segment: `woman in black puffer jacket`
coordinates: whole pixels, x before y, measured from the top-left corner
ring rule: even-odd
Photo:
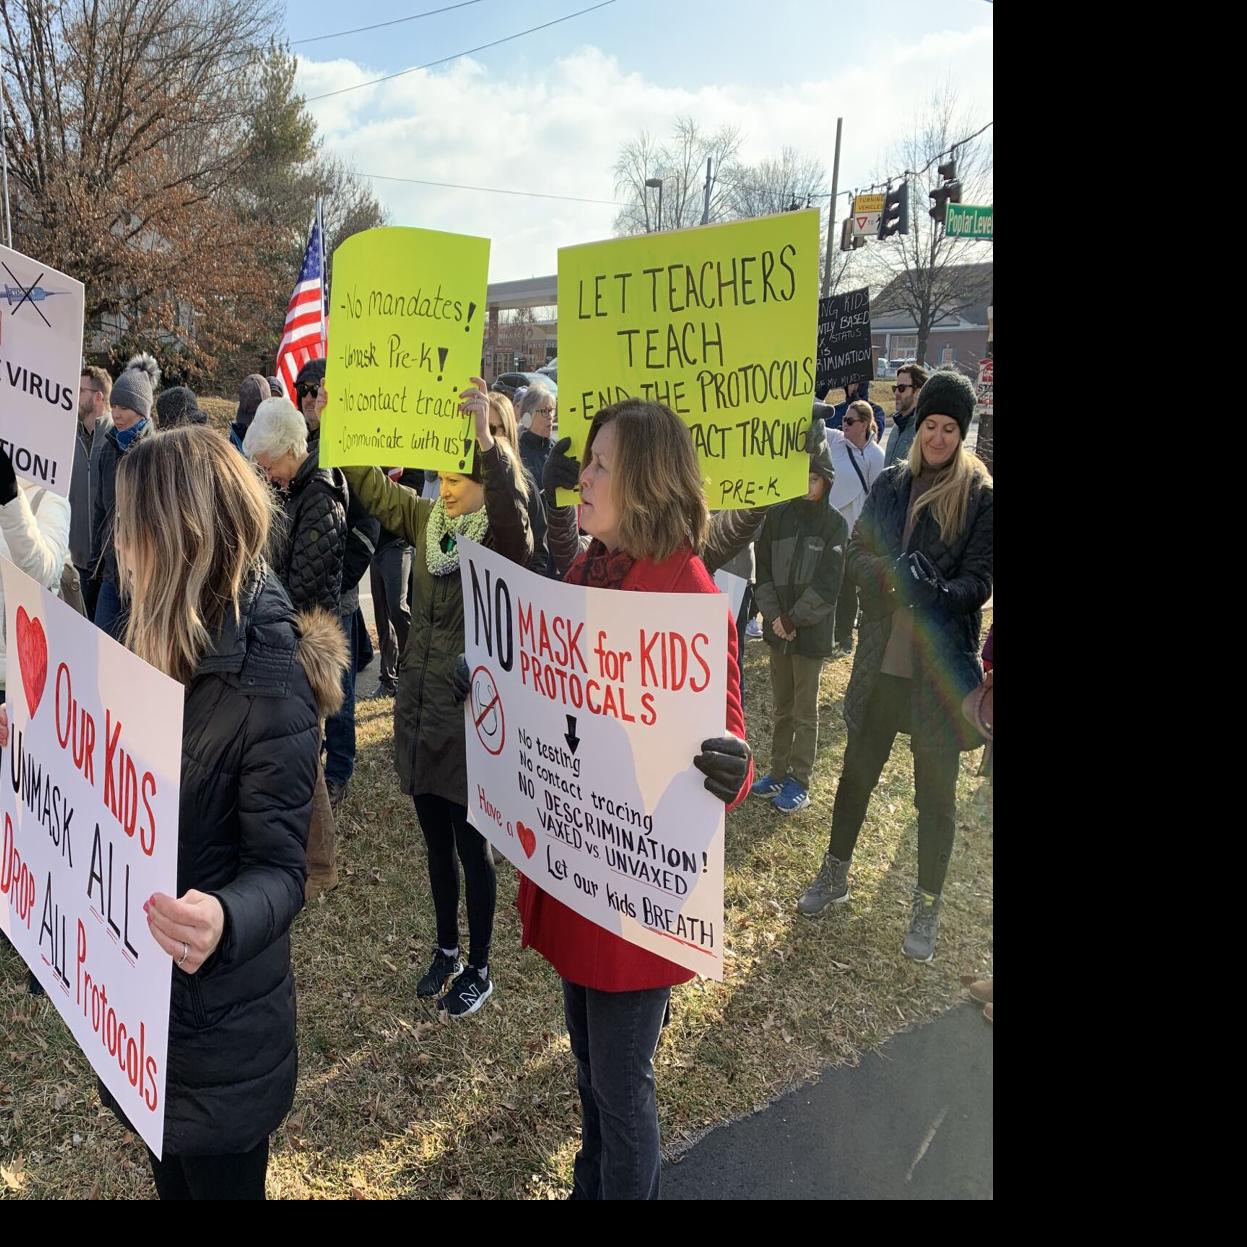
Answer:
[[[295,996],[288,931],[304,900],[305,848],[320,741],[320,719],[339,703],[347,647],[337,622],[322,610],[298,616],[280,582],[264,562],[272,504],[258,477],[219,433],[203,428],[186,428],[154,435],[122,460],[117,478],[117,546],[121,573],[133,590],[126,640],[130,650],[185,685],[177,899],[156,894],[147,906],[151,934],[173,959],[163,1159],[150,1158],[160,1198],[263,1198],[269,1139],[292,1105],[297,1073]]]
[[[975,402],[974,388],[958,373],[940,371],[922,389],[916,413],[917,432],[906,461],[887,469],[873,486],[849,542],[848,571],[862,591],[862,625],[845,704],[848,741],[833,813],[830,845],[818,876],[798,902],[799,911],[812,917],[848,899],[848,865],[869,804],[898,732],[908,732],[914,757],[919,866],[911,923],[902,948],[906,956],[925,963],[933,960],[942,888],[954,839],[959,752],[981,747],[983,740],[960,712],[963,698],[983,680],[978,653],[982,606],[991,598],[993,571],[993,480],[983,464],[963,445]]]

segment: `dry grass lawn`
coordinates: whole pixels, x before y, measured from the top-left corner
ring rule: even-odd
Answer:
[[[441,1023],[413,990],[428,958],[434,928],[422,843],[410,802],[398,793],[391,763],[390,701],[361,705],[358,765],[339,826],[342,886],[299,916],[293,935],[299,995],[300,1079],[294,1110],[274,1138],[268,1190],[272,1198],[424,1197],[559,1198],[567,1192],[578,1139],[578,1103],[557,978],[538,955],[520,951],[513,868],[500,863],[498,917],[492,965],[497,991],[481,1014],[457,1024]],[[726,891],[727,980],[722,984],[697,981],[676,989],[657,1060],[664,1145],[675,1156],[709,1128],[760,1108],[786,1088],[831,1064],[852,1063],[898,1030],[936,1017],[959,998],[958,974],[990,972],[992,923],[992,832],[988,782],[975,776],[981,754],[963,754],[958,824],[935,963],[915,966],[899,953],[917,868],[911,754],[901,737],[874,799],[854,862],[851,903],[815,922],[796,915],[794,902],[817,868],[827,838],[832,800],[846,740],[841,710],[850,662],[838,661],[823,670],[819,760],[809,808],[786,819],[756,800],[728,817]],[[0,956],[0,1197],[153,1198],[144,1149],[100,1106],[90,1070],[49,1001],[27,996],[25,970],[7,947]],[[770,693],[764,645],[747,645],[747,709],[751,740],[764,766],[769,746]]]

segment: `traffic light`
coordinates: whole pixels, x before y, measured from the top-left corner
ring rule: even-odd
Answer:
[[[866,245],[866,240],[862,235],[853,235],[853,221],[851,216],[843,220],[840,245],[841,251],[851,251]]]
[[[885,203],[880,219],[878,238],[884,239],[898,233],[907,235],[909,231],[908,196],[908,182],[903,180],[895,190],[889,185],[885,194]]]
[[[945,224],[947,203],[961,203],[961,184],[956,178],[956,168],[955,161],[951,160],[938,166],[937,172],[943,181],[941,186],[929,192],[930,199],[934,201],[928,213],[932,220],[938,224]]]

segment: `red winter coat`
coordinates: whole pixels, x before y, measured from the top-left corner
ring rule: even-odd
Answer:
[[[532,947],[546,958],[561,977],[581,986],[606,991],[633,991],[674,985],[694,978],[694,972],[612,934],[569,908],[521,874],[517,904],[523,925],[522,947]],[[699,557],[687,545],[659,564],[639,559],[624,576],[619,589],[653,592],[714,593],[718,589]],[[745,725],[740,697],[735,622],[725,604],[724,613],[728,644],[726,731],[745,739]],[[752,761],[744,782],[729,810],[735,808],[745,797],[753,780]],[[572,580],[586,556],[583,552],[569,568],[568,579]],[[707,736],[718,735],[717,727],[707,732]]]

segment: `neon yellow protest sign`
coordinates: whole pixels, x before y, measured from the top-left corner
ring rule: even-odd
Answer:
[[[654,234],[560,249],[558,262],[559,422],[579,458],[595,411],[627,396],[663,402],[685,420],[692,433],[711,509],[734,509],[768,504],[805,494],[809,488],[806,442],[814,393],[818,297],[819,215],[811,210],[675,232]]]
[[[320,459],[322,466],[399,466],[455,472],[471,470],[476,441],[470,420],[459,413],[459,393],[480,370],[488,275],[489,239],[412,228],[387,227],[360,232],[344,241],[334,252],[326,373],[329,400],[322,419]]]

